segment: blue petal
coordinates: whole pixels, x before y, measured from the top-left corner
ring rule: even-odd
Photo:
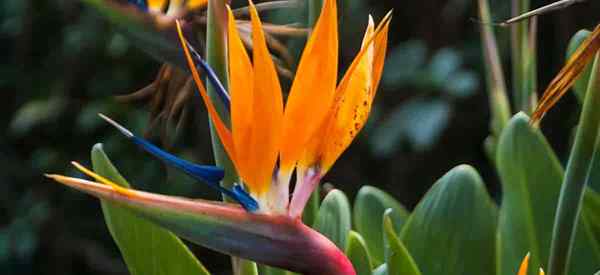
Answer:
[[[128,0],[129,3],[134,5],[140,9],[144,11],[147,11],[148,8],[146,0]]]
[[[218,185],[218,182],[223,179],[224,175],[223,169],[213,166],[198,165],[176,157],[175,156],[164,151],[147,141],[134,135],[131,140],[143,149],[166,163],[183,171],[192,177],[198,180],[207,182],[212,185],[213,184]]]
[[[188,47],[198,63],[198,67],[203,70],[211,84],[216,88],[217,92],[228,112],[230,109],[230,96],[212,68],[208,64],[192,46],[189,42],[186,41]]]
[[[149,142],[132,134],[133,133],[111,119],[101,114],[100,115],[101,117],[115,127],[129,139],[141,148],[169,165],[174,167],[182,171],[196,180],[205,182],[211,187],[224,194],[237,202],[248,211],[252,212],[258,210],[258,202],[240,186],[236,185],[230,190],[222,187],[219,183],[224,178],[224,170],[218,167],[214,166],[199,165],[179,158],[161,149]]]

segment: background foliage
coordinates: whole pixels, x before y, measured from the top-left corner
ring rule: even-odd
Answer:
[[[5,0],[0,2],[0,88],[4,99],[0,104],[3,114],[0,118],[0,215],[0,274],[128,274],[103,221],[99,204],[89,197],[54,184],[42,177],[43,172],[77,173],[67,165],[70,160],[89,161],[88,153],[91,145],[101,140],[126,177],[142,188],[170,194],[183,194],[193,197],[215,198],[216,194],[175,173],[171,173],[127,143],[95,116],[99,112],[109,113],[141,134],[147,128],[148,112],[145,107],[117,102],[112,96],[136,91],[154,79],[160,65],[132,46],[99,16],[76,1],[62,0],[39,1]],[[476,17],[476,2],[470,0],[372,1],[344,1],[341,13],[341,66],[347,66],[359,45],[357,34],[364,29],[368,10],[378,19],[389,9],[394,8],[388,62],[370,122],[359,138],[336,164],[326,179],[353,198],[361,185],[372,185],[389,192],[411,209],[435,181],[457,164],[467,163],[477,168],[496,202],[501,201],[498,179],[483,149],[483,140],[488,134],[489,109],[483,83],[483,70],[477,23],[469,20]],[[599,2],[590,1],[540,19],[539,39],[540,87],[544,86],[560,67],[569,38],[579,29],[593,27],[598,21]],[[173,138],[172,151],[201,163],[212,163],[204,110],[198,105],[183,131]],[[577,105],[572,95],[557,110],[549,114],[544,123],[544,131],[563,164],[566,159],[570,131],[576,118]],[[230,267],[227,257],[193,246],[199,257],[214,274],[225,274]],[[508,1],[491,1],[494,18],[503,19],[509,15]],[[500,29],[498,33],[503,50],[507,50],[509,31]],[[269,13],[271,19],[280,22],[288,15]],[[532,1],[534,7],[549,1]],[[157,140],[159,134],[149,133]]]

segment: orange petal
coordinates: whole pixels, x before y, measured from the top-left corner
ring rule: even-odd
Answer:
[[[518,273],[518,275],[527,275],[528,267],[529,262],[530,254],[528,253],[523,260],[520,266]]]
[[[127,188],[121,186],[97,174],[78,163],[73,161],[72,164],[73,165],[79,170],[85,174],[93,178],[98,182],[111,186],[114,190],[124,195],[131,196],[132,192]],[[57,175],[46,175],[49,177],[59,182],[60,182],[68,177],[61,176]]]
[[[148,0],[147,2],[149,10],[159,12],[161,12],[165,6],[165,5],[167,1],[165,0]]]
[[[253,64],[254,72],[252,100],[253,105],[252,114],[253,119],[252,132],[249,145],[249,166],[254,167],[253,171],[254,175],[247,182],[253,192],[261,194],[267,191],[270,186],[274,168],[278,157],[281,133],[281,127],[283,119],[283,102],[280,85],[276,69],[269,52],[259,16],[254,4],[250,1],[249,9],[251,17],[253,45]]]
[[[574,83],[585,68],[587,64],[591,61],[600,48],[600,25],[598,25],[592,33],[579,47],[572,55],[569,59],[566,64],[548,86],[531,118],[531,124],[535,123],[541,119],[549,109],[551,109],[557,102],[569,89]]]
[[[307,143],[321,125],[328,113],[334,97],[337,75],[338,57],[337,9],[335,0],[325,0],[321,14],[305,47],[296,73],[286,105],[284,118],[281,151],[281,170],[286,171],[291,170],[301,155]]]
[[[189,9],[194,9],[206,6],[208,2],[208,0],[188,0],[186,4],[186,7]]]
[[[201,81],[200,77],[189,51],[186,40],[183,35],[179,21],[176,21],[177,29],[180,40],[190,69],[195,83],[205,104],[212,122],[222,143],[230,158],[238,171],[239,169],[231,134],[229,130],[225,125],[216,110],[212,102],[208,96],[205,88]]]
[[[322,127],[319,133],[312,139],[311,143],[319,143],[318,147],[314,145],[307,146],[308,150],[302,160],[301,165],[305,167],[317,166],[321,168],[321,173],[325,173],[349,145],[366,122],[370,111],[375,92],[375,87],[378,83],[382,68],[377,66],[383,63],[383,57],[385,53],[386,45],[379,44],[379,42],[386,42],[390,16],[387,16],[376,31],[371,17],[364,38],[361,50],[354,60],[338,87],[335,100],[328,118],[327,125]]]
[[[234,16],[228,6],[228,36],[229,72],[231,100],[231,118],[233,139],[239,167],[238,172],[242,178],[246,181],[252,176],[248,173],[253,170],[249,165],[248,159],[250,155],[250,138],[252,130],[253,118],[253,86],[254,82],[252,64],[237,29]]]

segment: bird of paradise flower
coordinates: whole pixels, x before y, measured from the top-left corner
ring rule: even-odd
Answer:
[[[304,49],[285,107],[277,72],[268,49],[260,18],[255,6],[250,2],[249,10],[251,19],[253,50],[251,59],[246,50],[235,23],[233,12],[228,8],[229,93],[225,90],[211,70],[185,39],[179,23],[177,29],[190,70],[220,139],[240,176],[238,184],[229,190],[219,185],[224,173],[219,167],[197,165],[175,157],[134,134],[106,116],[102,116],[142,149],[198,180],[202,180],[239,203],[244,209],[231,204],[166,196],[124,188],[76,163],[77,168],[97,181],[95,182],[58,175],[46,175],[68,186],[123,206],[193,242],[224,253],[306,274],[356,274],[345,255],[329,240],[303,224],[300,217],[310,195],[320,180],[357,135],[367,120],[383,69],[391,12],[376,26],[370,17],[361,48],[340,83],[336,85],[338,72],[338,48],[337,9],[335,0],[326,0],[319,18]],[[218,89],[231,117],[231,127],[225,125],[207,94],[195,62]],[[290,180],[295,170],[297,181],[290,201]],[[261,247],[261,253],[256,253],[255,247]]]

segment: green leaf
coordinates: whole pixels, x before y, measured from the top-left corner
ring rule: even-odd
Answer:
[[[495,242],[497,210],[486,190],[484,184],[475,169],[466,165],[460,165],[449,172],[436,182],[417,206],[405,224],[400,235],[401,239],[424,275],[436,275],[495,274]]]
[[[395,230],[392,220],[391,215],[394,211],[391,209],[387,209],[384,215],[383,222],[383,227],[385,232],[386,256],[386,261],[388,268],[388,272],[392,274],[413,275],[422,275],[414,260],[398,237]]]
[[[576,81],[573,88],[578,99],[581,104],[584,100],[587,89],[591,74],[592,65],[590,62],[586,67],[582,73]],[[574,53],[584,40],[588,38],[591,32],[587,30],[580,30],[572,37],[569,43],[567,51],[567,59]]]
[[[498,171],[501,179],[503,191],[502,207],[500,211],[498,225],[498,274],[515,274],[523,257],[530,251],[530,274],[537,274],[533,267],[545,265],[549,256],[552,233],[551,227],[553,223],[561,185],[564,173],[558,159],[544,137],[540,132],[529,125],[529,118],[525,115],[520,113],[515,115],[503,132],[498,145]],[[586,216],[590,210],[587,201],[584,205],[583,217],[580,221],[571,268],[571,274],[592,274],[594,262],[599,262],[598,253],[594,251]]]
[[[388,273],[388,271],[387,264],[383,263],[385,264],[382,264],[375,269],[373,270],[372,274],[375,275],[387,275]]]
[[[287,275],[292,274],[292,272],[277,268],[264,265],[258,265],[258,274],[263,275]]]
[[[118,28],[121,33],[125,36],[135,45],[159,61],[177,65],[183,68],[187,68],[187,64],[183,58],[180,44],[175,33],[175,23],[174,18],[169,17],[158,14],[152,14],[140,11],[127,4],[119,3],[113,0],[83,0],[82,2],[99,12],[101,15]],[[195,43],[192,39],[189,43]]]
[[[311,195],[303,212],[302,221],[308,226],[313,226],[317,218],[319,210],[320,196],[320,185],[317,185],[315,189]]]
[[[106,223],[113,238],[118,246],[131,274],[136,275],[167,275],[171,274],[194,275],[210,274],[188,249],[179,238],[170,232],[148,221],[137,216],[127,209],[102,200],[102,207]],[[97,173],[124,187],[130,187],[127,182],[112,164],[102,149],[101,143],[92,148],[92,158],[94,169]]]
[[[352,263],[354,267],[357,274],[368,275],[372,273],[373,266],[371,260],[371,258],[367,249],[365,241],[362,236],[358,233],[354,231],[350,231],[347,239],[347,243],[345,253],[348,257]]]
[[[346,239],[351,228],[351,214],[350,205],[346,196],[341,190],[332,190],[326,196],[320,208],[314,228],[332,241],[339,249],[344,249],[346,244]]]
[[[353,211],[354,217],[354,224],[356,229],[365,239],[370,255],[372,256],[373,264],[378,265],[384,262],[384,247],[383,240],[384,236],[382,227],[378,226],[383,224],[383,213],[389,208],[393,209],[391,217],[397,233],[400,231],[409,214],[407,210],[400,203],[387,193],[373,186],[363,186],[359,191],[355,199]]]

